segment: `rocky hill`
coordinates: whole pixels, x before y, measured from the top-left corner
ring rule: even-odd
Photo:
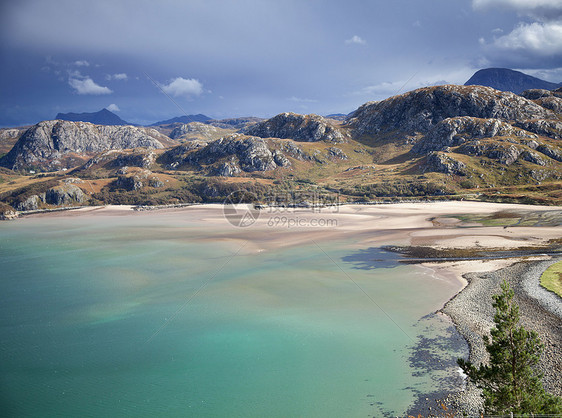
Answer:
[[[124,149],[140,147],[151,148],[165,148],[162,141],[170,143],[170,139],[151,129],[128,126],[112,126],[96,125],[89,123],[54,120],[41,122],[25,131],[8,154],[0,159],[0,165],[14,170],[25,168],[37,168],[56,169],[76,167],[87,157],[99,152],[114,149]]]
[[[233,191],[242,190],[262,202],[272,193],[283,201],[291,196],[338,196],[339,201],[372,201],[406,199],[476,199],[532,203],[562,204],[562,94],[561,90],[529,89],[519,95],[482,86],[445,85],[419,89],[378,102],[367,102],[342,122],[315,115],[280,114],[266,121],[247,118],[217,122],[173,124],[155,129],[127,126],[104,126],[81,122],[45,121],[22,131],[7,131],[3,134],[9,142],[19,138],[9,153],[0,160],[0,185],[0,201],[5,212],[68,205],[113,203],[122,204],[159,204],[221,201]],[[27,169],[25,175],[10,170]],[[239,125],[243,132],[234,133]],[[31,174],[29,170],[43,172]]]
[[[489,87],[473,86],[444,85],[440,86],[423,88],[384,100],[380,102],[369,102],[360,107],[348,120],[347,125],[351,130],[354,138],[383,134],[394,132],[412,136],[426,133],[436,125],[445,119],[461,116],[469,116],[479,118],[492,118],[504,121],[512,121],[534,119],[557,119],[555,113],[530,100],[509,92],[502,92]]]
[[[541,89],[552,90],[562,86],[560,84],[552,83],[514,70],[503,68],[490,68],[477,71],[464,85],[478,85],[491,87],[503,91],[508,91],[519,94],[526,90],[533,89]]]
[[[194,142],[174,148],[163,155],[162,160],[166,162],[170,168],[177,168],[186,164],[204,170],[208,173],[220,176],[231,177],[242,172],[264,172],[273,170],[279,167],[288,167],[291,163],[284,154],[273,146],[273,141],[267,141],[261,138],[238,134],[234,134],[208,143]]]
[[[233,129],[224,129],[208,124],[197,122],[192,122],[187,124],[178,124],[170,131],[169,138],[177,140],[212,140],[233,133]]]
[[[89,113],[58,113],[54,119],[63,120],[77,122],[88,122],[93,124],[102,125],[131,125],[131,124],[123,120],[118,116],[105,108],[97,112]]]
[[[233,129],[240,130],[262,121],[264,120],[263,118],[253,117],[240,117],[238,118],[231,118],[215,120],[211,120],[205,123],[213,126],[224,129]]]
[[[257,136],[263,138],[289,138],[298,141],[306,141],[310,142],[323,141],[338,143],[346,142],[348,138],[346,132],[341,130],[336,126],[326,119],[317,115],[300,115],[292,113],[282,113],[270,119],[254,124],[244,131],[249,135]]]

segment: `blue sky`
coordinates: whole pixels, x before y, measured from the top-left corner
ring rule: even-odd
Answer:
[[[0,8],[0,126],[17,126],[54,118],[58,112],[91,112],[107,107],[128,122],[146,124],[184,114],[203,113],[215,118],[246,116],[268,117],[286,111],[301,113],[348,113],[367,101],[383,99],[397,93],[428,85],[465,82],[477,69],[488,67],[507,67],[521,70],[551,81],[562,82],[562,0],[348,0],[344,1],[294,0],[250,0],[220,1],[216,0],[152,1],[13,0],[2,2]]]

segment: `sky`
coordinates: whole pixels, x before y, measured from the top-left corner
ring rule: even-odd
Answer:
[[[54,118],[58,112],[94,112],[106,107],[130,123],[147,124],[177,116],[202,113],[213,118],[254,116],[270,117],[282,112],[326,114],[351,112],[367,101],[379,100],[420,87],[446,83],[463,84],[480,68],[501,67],[517,69],[553,82],[562,82],[562,0],[214,0],[109,0],[3,0],[0,5],[0,127],[20,126]]]

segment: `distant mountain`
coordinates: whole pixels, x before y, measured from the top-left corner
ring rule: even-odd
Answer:
[[[147,126],[152,126],[167,125],[175,123],[183,123],[185,124],[193,122],[206,122],[213,119],[203,114],[198,114],[196,115],[187,115],[181,116],[166,120],[157,122]]]
[[[103,125],[132,125],[132,124],[123,120],[118,116],[105,108],[97,112],[89,113],[58,113],[55,119],[76,122],[80,121],[85,122],[89,122],[94,124]]]
[[[346,114],[341,113],[337,113],[335,114],[331,114],[323,116],[326,118],[342,121],[344,121],[349,116]]]
[[[502,68],[489,68],[477,71],[465,84],[466,86],[473,85],[478,85],[490,87],[503,91],[508,91],[519,94],[526,90],[533,89],[538,89],[553,90],[561,86],[562,83],[558,84],[549,82],[514,70]]]

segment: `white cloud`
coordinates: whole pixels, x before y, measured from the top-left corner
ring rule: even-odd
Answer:
[[[78,66],[82,66],[87,67],[90,65],[88,61],[84,60],[79,60],[74,62],[74,65]]]
[[[90,77],[84,77],[78,78],[71,76],[68,81],[69,85],[75,89],[78,94],[87,94],[98,95],[109,94],[113,91],[107,87],[101,86],[95,83]]]
[[[112,74],[107,74],[105,78],[108,80],[121,80],[125,81],[128,80],[128,77],[126,73],[118,73],[111,75]]]
[[[120,108],[115,104],[113,103],[108,106],[107,107],[106,109],[112,112],[119,112],[120,110]]]
[[[493,39],[488,41],[481,39],[480,43],[488,61],[493,65],[521,68],[546,68],[559,67],[562,60],[562,0],[472,0],[473,8],[483,10],[494,7],[503,9],[507,8],[517,11],[521,17],[525,17],[525,21],[521,21],[512,31],[504,35],[499,27],[493,30]]]
[[[356,35],[353,36],[353,37],[345,41],[346,44],[354,44],[365,45],[367,44],[366,40],[365,40],[360,37]]]
[[[562,22],[551,22],[543,23],[536,22],[529,24],[521,23],[510,33],[495,39],[488,47],[492,50],[491,52],[497,51],[506,52],[523,53],[527,56],[543,57],[562,56]]]
[[[185,79],[181,77],[177,77],[170,82],[166,85],[161,86],[162,90],[166,93],[175,96],[184,96],[189,97],[202,95],[203,91],[203,85],[198,80],[194,79]]]

